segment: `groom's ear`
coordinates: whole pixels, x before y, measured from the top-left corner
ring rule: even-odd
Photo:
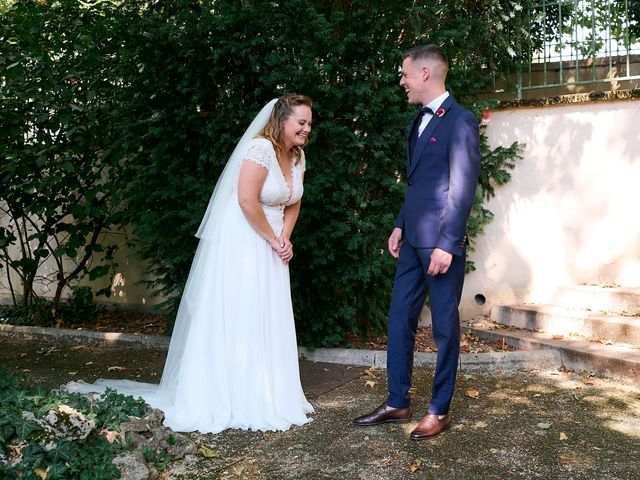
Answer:
[[[421,70],[422,72],[422,78],[425,83],[431,76],[431,71],[429,67],[425,65],[426,66],[423,66]]]

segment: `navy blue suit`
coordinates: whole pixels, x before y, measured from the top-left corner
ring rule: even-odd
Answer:
[[[407,137],[407,178],[408,186],[404,203],[395,225],[403,230],[403,243],[400,250],[389,313],[387,363],[389,396],[387,402],[391,407],[404,408],[409,407],[414,344],[419,315],[429,291],[434,339],[438,346],[438,353],[429,412],[435,414],[448,414],[455,384],[460,344],[460,325],[458,309],[463,286],[466,256],[466,227],[476,190],[480,166],[479,135],[478,123],[473,114],[449,96],[433,116],[421,135],[417,135],[421,114],[414,120]],[[431,254],[436,247],[454,255],[447,273],[434,276],[427,275]]]

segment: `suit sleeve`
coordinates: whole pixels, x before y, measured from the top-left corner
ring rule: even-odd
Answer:
[[[403,215],[404,209],[404,204],[398,215],[396,219],[396,221],[394,227],[397,228],[404,230],[404,213]]]
[[[465,111],[456,121],[449,145],[449,188],[444,216],[438,240],[437,247],[454,255],[461,255],[465,247],[467,223],[473,204],[478,181],[480,167],[479,128],[477,121],[470,111]]]

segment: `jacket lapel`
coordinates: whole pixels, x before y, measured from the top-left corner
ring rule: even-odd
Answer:
[[[414,119],[407,133],[406,141],[407,163],[407,173],[411,167],[413,151],[415,150],[416,145],[413,144],[413,139],[415,135],[417,138],[417,130],[420,123],[421,116],[419,113]]]
[[[423,152],[435,132],[442,122],[444,116],[453,104],[453,99],[451,95],[449,95],[438,110],[442,109],[445,113],[439,117],[435,113],[418,139],[411,155],[409,163],[408,176],[409,178],[422,158]]]

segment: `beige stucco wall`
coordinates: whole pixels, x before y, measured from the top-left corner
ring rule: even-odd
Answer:
[[[113,244],[121,246],[114,257],[118,267],[111,277],[104,277],[93,282],[84,279],[80,285],[91,285],[96,291],[110,285],[111,297],[100,296],[96,298],[96,302],[100,304],[126,306],[136,310],[151,310],[153,305],[162,302],[161,298],[154,297],[141,281],[149,278],[145,277],[147,266],[136,256],[135,252],[125,246],[128,234],[120,233],[113,233],[106,236],[104,244]],[[46,297],[53,297],[56,286],[54,279],[57,272],[57,267],[54,260],[50,258],[39,269],[39,279],[33,287],[37,294]],[[6,275],[6,271],[3,267],[0,271],[0,303],[8,303],[12,300]],[[18,276],[14,272],[11,279],[17,294],[22,292]],[[65,271],[68,272],[75,268],[75,263],[65,258]],[[0,217],[0,226],[5,225],[9,218]],[[63,292],[64,298],[70,294],[69,288]]]
[[[478,269],[467,276],[461,308],[466,317],[489,309],[495,303],[544,302],[552,299],[555,289],[561,285],[617,283],[628,286],[640,285],[640,120],[640,100],[589,102],[558,106],[491,111],[487,132],[491,146],[507,146],[516,140],[524,145],[523,158],[516,166],[510,183],[496,189],[496,197],[487,204],[495,216],[470,256]],[[487,299],[482,308],[473,300],[478,293]]]

